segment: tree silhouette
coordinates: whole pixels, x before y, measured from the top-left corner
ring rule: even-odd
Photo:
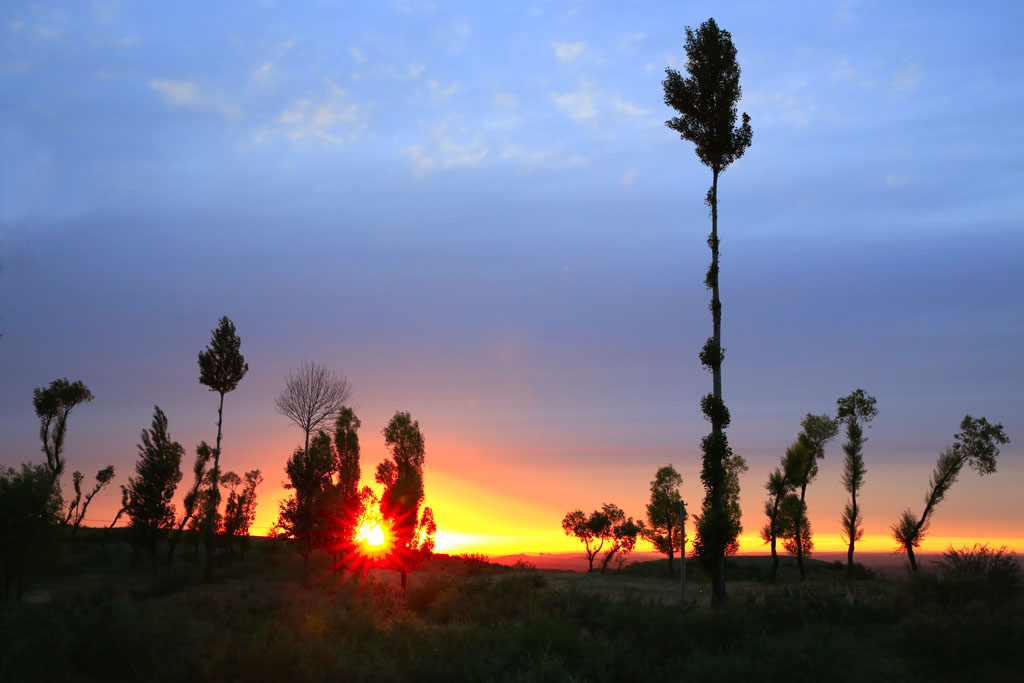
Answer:
[[[681,114],[665,122],[668,127],[680,133],[681,138],[694,143],[699,160],[712,170],[713,181],[705,199],[711,210],[712,229],[708,241],[712,254],[712,261],[704,282],[712,292],[710,307],[713,318],[713,332],[700,353],[701,362],[713,373],[713,392],[702,399],[702,411],[712,424],[712,433],[701,441],[704,454],[701,478],[706,490],[707,510],[701,515],[705,526],[702,537],[706,558],[711,568],[714,602],[723,602],[727,599],[724,562],[730,531],[730,522],[727,510],[727,462],[732,454],[724,431],[730,422],[729,413],[723,401],[721,369],[724,353],[721,341],[721,302],[719,286],[718,176],[750,146],[752,138],[749,116],[744,112],[741,125],[736,128],[737,102],[741,96],[740,71],[730,33],[720,29],[711,17],[695,31],[686,27],[687,78],[669,67],[663,82],[665,103]]]
[[[237,544],[243,557],[248,543],[250,529],[255,517],[256,501],[255,490],[263,479],[260,469],[247,472],[244,476],[244,487],[243,479],[233,472],[225,473],[222,477],[222,483],[229,487],[229,493],[225,507],[225,511],[223,519],[223,528],[224,540],[231,554],[235,546]]]
[[[777,582],[779,562],[777,550],[777,542],[782,534],[784,527],[782,516],[782,504],[785,499],[792,491],[792,483],[785,473],[785,456],[783,467],[778,467],[770,474],[765,486],[768,493],[768,498],[765,503],[765,513],[768,519],[761,531],[761,538],[770,545],[772,561],[771,582]]]
[[[276,410],[303,430],[305,435],[305,447],[308,451],[311,432],[338,415],[351,395],[351,385],[345,377],[336,375],[321,364],[305,361],[296,369],[290,372],[286,377],[285,387],[275,401]]]
[[[918,569],[914,553],[927,531],[934,508],[941,502],[952,485],[957,479],[964,465],[968,465],[983,475],[994,473],[996,469],[996,459],[999,453],[998,446],[1009,443],[1001,424],[992,425],[984,417],[976,419],[967,414],[960,424],[960,432],[955,435],[953,446],[945,449],[939,456],[938,461],[929,481],[929,490],[925,497],[925,508],[918,519],[908,507],[891,527],[894,539],[899,543],[898,551],[906,551],[912,571],[916,573]]]
[[[863,536],[862,514],[856,497],[863,483],[866,472],[862,451],[867,438],[863,436],[863,425],[868,425],[877,416],[876,399],[867,394],[862,389],[858,389],[837,400],[837,420],[846,426],[846,443],[842,446],[845,454],[842,482],[845,489],[850,493],[851,499],[845,506],[841,517],[842,533],[848,541],[847,566],[848,576],[853,577],[855,543]]]
[[[109,537],[111,532],[123,514],[127,511],[130,499],[130,496],[128,487],[122,484],[120,485],[121,493],[121,503],[118,510],[113,519],[106,529],[103,536],[103,540],[101,545],[105,545]]]
[[[580,510],[575,510],[566,514],[562,521],[562,527],[566,535],[578,538],[584,544],[588,562],[588,571],[592,573],[594,559],[602,548],[610,533],[611,523],[607,515],[601,510],[595,510],[588,517]]]
[[[809,556],[813,546],[811,525],[807,516],[806,493],[807,487],[818,475],[818,461],[824,457],[826,444],[838,433],[839,423],[825,414],[819,415],[807,414],[801,423],[803,429],[795,443],[787,450],[784,469],[794,488],[800,490],[799,503],[783,499],[782,507],[784,520],[784,547],[796,556],[802,581],[806,579],[805,557]]]
[[[634,549],[637,538],[644,530],[643,525],[635,523],[632,517],[627,517],[624,512],[614,504],[603,504],[602,509],[603,514],[609,521],[606,539],[608,545],[602,558],[601,571],[605,572],[614,557],[618,555],[621,563],[622,559]]]
[[[60,521],[61,501],[53,481],[53,469],[49,462],[41,465],[22,464],[21,470],[0,466],[0,566],[3,570],[2,602],[10,601],[12,587],[19,602],[22,598],[25,582],[26,570],[41,557],[49,544],[53,529]]]
[[[71,538],[75,538],[77,531],[85,517],[87,508],[95,495],[103,488],[108,485],[115,475],[115,469],[112,465],[108,466],[98,471],[95,476],[96,482],[92,490],[84,495],[84,501],[81,486],[83,479],[82,473],[78,471],[73,472],[73,485],[75,493],[75,498],[69,508],[64,523],[72,523]]]
[[[420,517],[420,507],[424,498],[423,467],[425,456],[425,442],[417,421],[411,419],[410,413],[397,411],[383,431],[385,443],[392,457],[378,465],[375,478],[378,483],[384,486],[380,501],[381,515],[390,528],[391,538],[391,551],[388,559],[400,570],[403,592],[406,587],[406,573],[433,550],[434,540],[432,529],[436,531],[432,510],[426,508]]]
[[[194,482],[192,486],[186,493],[183,499],[183,515],[176,525],[176,532],[171,538],[168,551],[168,563],[173,562],[174,551],[181,538],[184,530],[194,517],[199,506],[203,504],[202,486],[207,479],[207,466],[212,456],[212,450],[204,440],[196,449],[196,458],[193,466]]]
[[[241,341],[231,320],[225,316],[220,319],[218,327],[211,332],[212,336],[210,344],[198,354],[198,363],[200,371],[200,382],[219,394],[218,416],[216,445],[213,450],[213,465],[208,494],[205,501],[208,508],[206,517],[211,520],[216,517],[219,500],[220,455],[221,449],[224,395],[235,389],[248,370],[248,366],[240,350]],[[214,527],[206,525],[206,579],[212,578],[214,553]]]
[[[155,556],[157,542],[174,526],[175,511],[172,499],[182,476],[180,465],[185,451],[181,444],[171,439],[168,429],[168,419],[159,406],[154,406],[154,413],[150,429],[141,431],[141,443],[137,445],[138,459],[135,466],[136,476],[129,479],[127,511],[133,546]]]
[[[47,460],[46,465],[49,469],[53,486],[57,488],[58,500],[62,502],[60,495],[59,480],[65,466],[63,451],[66,434],[68,417],[73,408],[82,403],[92,401],[94,397],[90,390],[80,381],[70,382],[65,378],[52,381],[48,387],[34,389],[33,403],[37,417],[40,419],[40,437],[43,443],[43,450]]]
[[[660,552],[668,556],[669,576],[674,575],[673,557],[677,551],[685,562],[685,550],[683,546],[683,530],[680,515],[680,503],[681,497],[679,489],[683,482],[682,478],[670,463],[658,469],[650,486],[651,493],[649,502],[646,507],[647,521],[644,531],[644,537]]]
[[[318,545],[318,527],[321,522],[321,513],[332,485],[331,475],[335,470],[334,454],[329,436],[322,429],[313,438],[308,448],[297,448],[284,466],[288,479],[284,484],[284,488],[295,491],[293,495],[279,504],[279,517],[274,531],[275,535],[296,540],[303,559],[303,584],[308,583],[310,554]]]
[[[742,515],[739,500],[740,487],[739,482],[739,475],[749,469],[744,458],[731,452],[724,462],[725,475],[724,482],[725,514],[723,535],[725,543],[722,556],[734,556],[739,550],[738,538],[743,529],[742,524]],[[695,514],[694,526],[693,555],[699,558],[704,569],[711,575],[718,565],[717,556],[710,546],[709,539],[714,538],[712,500],[706,495],[699,513]]]

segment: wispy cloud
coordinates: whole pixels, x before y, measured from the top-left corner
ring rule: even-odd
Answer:
[[[403,151],[413,163],[413,170],[417,175],[435,171],[477,166],[489,156],[490,150],[480,134],[467,133],[467,131],[455,128],[448,124],[439,124],[431,127],[429,139],[426,143],[417,144],[406,147]]]
[[[905,60],[904,66],[892,74],[891,79],[891,84],[894,89],[901,92],[906,92],[914,89],[925,72],[924,68],[918,61],[910,60]]]
[[[349,48],[349,52],[352,57],[357,63],[361,64],[366,62],[366,58],[359,49],[357,46],[352,46]]]
[[[650,113],[649,109],[642,108],[632,104],[617,97],[614,101],[615,110],[619,113],[631,117],[638,117]]]
[[[518,99],[514,94],[505,92],[499,92],[494,95],[493,101],[495,106],[508,109],[518,107]]]
[[[586,42],[578,41],[580,42],[555,42],[551,44],[558,59],[564,62],[570,62],[575,60],[582,54],[586,47]]]
[[[217,96],[207,94],[201,91],[195,83],[190,81],[178,81],[157,78],[150,81],[148,86],[160,95],[168,105],[185,108],[200,112],[214,112],[229,118],[239,118],[243,115],[240,109]]]
[[[431,97],[434,101],[444,101],[448,99],[459,90],[459,85],[456,81],[446,87],[442,87],[437,78],[429,80],[428,85]]]
[[[336,145],[355,138],[367,126],[366,113],[363,108],[349,100],[347,92],[341,89],[330,79],[324,78],[326,93],[318,99],[301,98],[293,102],[278,118],[276,122],[287,137],[294,140],[304,140],[321,141]]]
[[[595,95],[589,84],[583,81],[577,91],[563,94],[553,94],[552,99],[556,106],[574,120],[587,120],[596,116],[597,110],[594,104]]]

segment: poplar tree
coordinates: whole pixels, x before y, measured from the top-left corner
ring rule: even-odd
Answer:
[[[795,443],[787,451],[785,459],[785,470],[793,485],[794,492],[782,500],[782,512],[785,519],[784,544],[788,551],[796,556],[802,580],[806,579],[806,569],[803,559],[809,555],[813,547],[811,526],[807,515],[806,492],[808,486],[818,475],[818,461],[824,457],[826,444],[838,433],[839,423],[826,414],[816,415],[808,413],[801,423],[803,429]],[[799,489],[799,497],[795,501],[796,496],[795,489]]]
[[[421,518],[420,507],[424,499],[423,467],[425,456],[425,442],[417,421],[412,421],[410,413],[398,411],[391,419],[383,431],[385,442],[392,457],[378,465],[375,478],[378,483],[384,486],[380,502],[381,516],[390,525],[391,543],[390,558],[400,572],[403,591],[406,587],[407,573],[422,557],[432,551],[436,528],[431,508],[424,508]]]
[[[923,513],[918,518],[908,507],[891,527],[894,539],[899,543],[898,551],[906,551],[912,572],[919,571],[913,549],[918,548],[928,528],[931,516],[935,508],[944,498],[966,463],[982,476],[996,472],[996,459],[999,453],[998,446],[1010,443],[1000,423],[992,425],[984,417],[976,419],[967,414],[960,424],[960,432],[955,435],[953,445],[940,453],[936,467],[931,476]]]
[[[235,326],[230,319],[225,316],[220,319],[217,329],[213,330],[210,345],[198,354],[198,363],[200,371],[200,382],[219,394],[216,444],[212,452],[213,463],[206,503],[208,507],[206,519],[211,520],[215,519],[219,500],[220,457],[221,449],[224,395],[235,389],[248,370],[248,366],[240,350],[241,341],[237,335]],[[205,529],[206,551],[206,579],[212,578],[214,553],[214,527],[208,524]]]
[[[712,17],[695,30],[686,27],[687,78],[672,68],[667,68],[664,82],[664,102],[681,114],[665,122],[668,127],[680,133],[681,138],[694,143],[699,160],[712,170],[712,184],[705,197],[711,213],[712,227],[708,242],[713,257],[704,284],[712,293],[710,308],[713,319],[713,332],[700,353],[701,362],[713,373],[713,392],[702,399],[700,408],[712,425],[712,432],[702,440],[703,460],[701,478],[706,490],[705,528],[703,538],[711,570],[714,602],[721,603],[727,599],[724,562],[730,527],[727,509],[727,462],[733,456],[724,432],[730,421],[729,413],[723,401],[721,367],[724,356],[721,335],[721,303],[719,281],[718,176],[750,146],[752,138],[749,116],[744,112],[741,125],[736,127],[737,103],[741,96],[740,71],[730,33],[719,28]]]
[[[868,425],[877,416],[876,399],[867,394],[862,389],[858,389],[837,400],[837,420],[846,426],[846,441],[843,446],[845,455],[842,481],[844,488],[850,493],[851,499],[845,506],[841,518],[842,535],[848,540],[847,571],[849,576],[853,577],[855,543],[863,536],[862,515],[857,498],[866,473],[862,450],[867,439],[863,435],[863,426]]]
[[[129,478],[127,510],[133,543],[136,547],[153,554],[161,537],[174,526],[175,511],[172,499],[182,476],[180,466],[185,449],[170,437],[167,417],[158,406],[154,406],[154,413],[150,429],[141,431],[141,442],[137,447],[139,458],[135,466],[136,476]]]

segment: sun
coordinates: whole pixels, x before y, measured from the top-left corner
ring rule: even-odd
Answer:
[[[386,544],[386,538],[383,530],[379,524],[367,522],[363,524],[359,531],[357,536],[364,544],[373,548],[378,548]]]

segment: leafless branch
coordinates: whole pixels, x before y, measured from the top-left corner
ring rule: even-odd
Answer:
[[[286,376],[286,385],[276,400],[275,404],[277,412],[288,418],[303,430],[308,438],[312,431],[338,414],[351,395],[352,390],[351,385],[345,376],[332,373],[326,366],[307,360]]]

